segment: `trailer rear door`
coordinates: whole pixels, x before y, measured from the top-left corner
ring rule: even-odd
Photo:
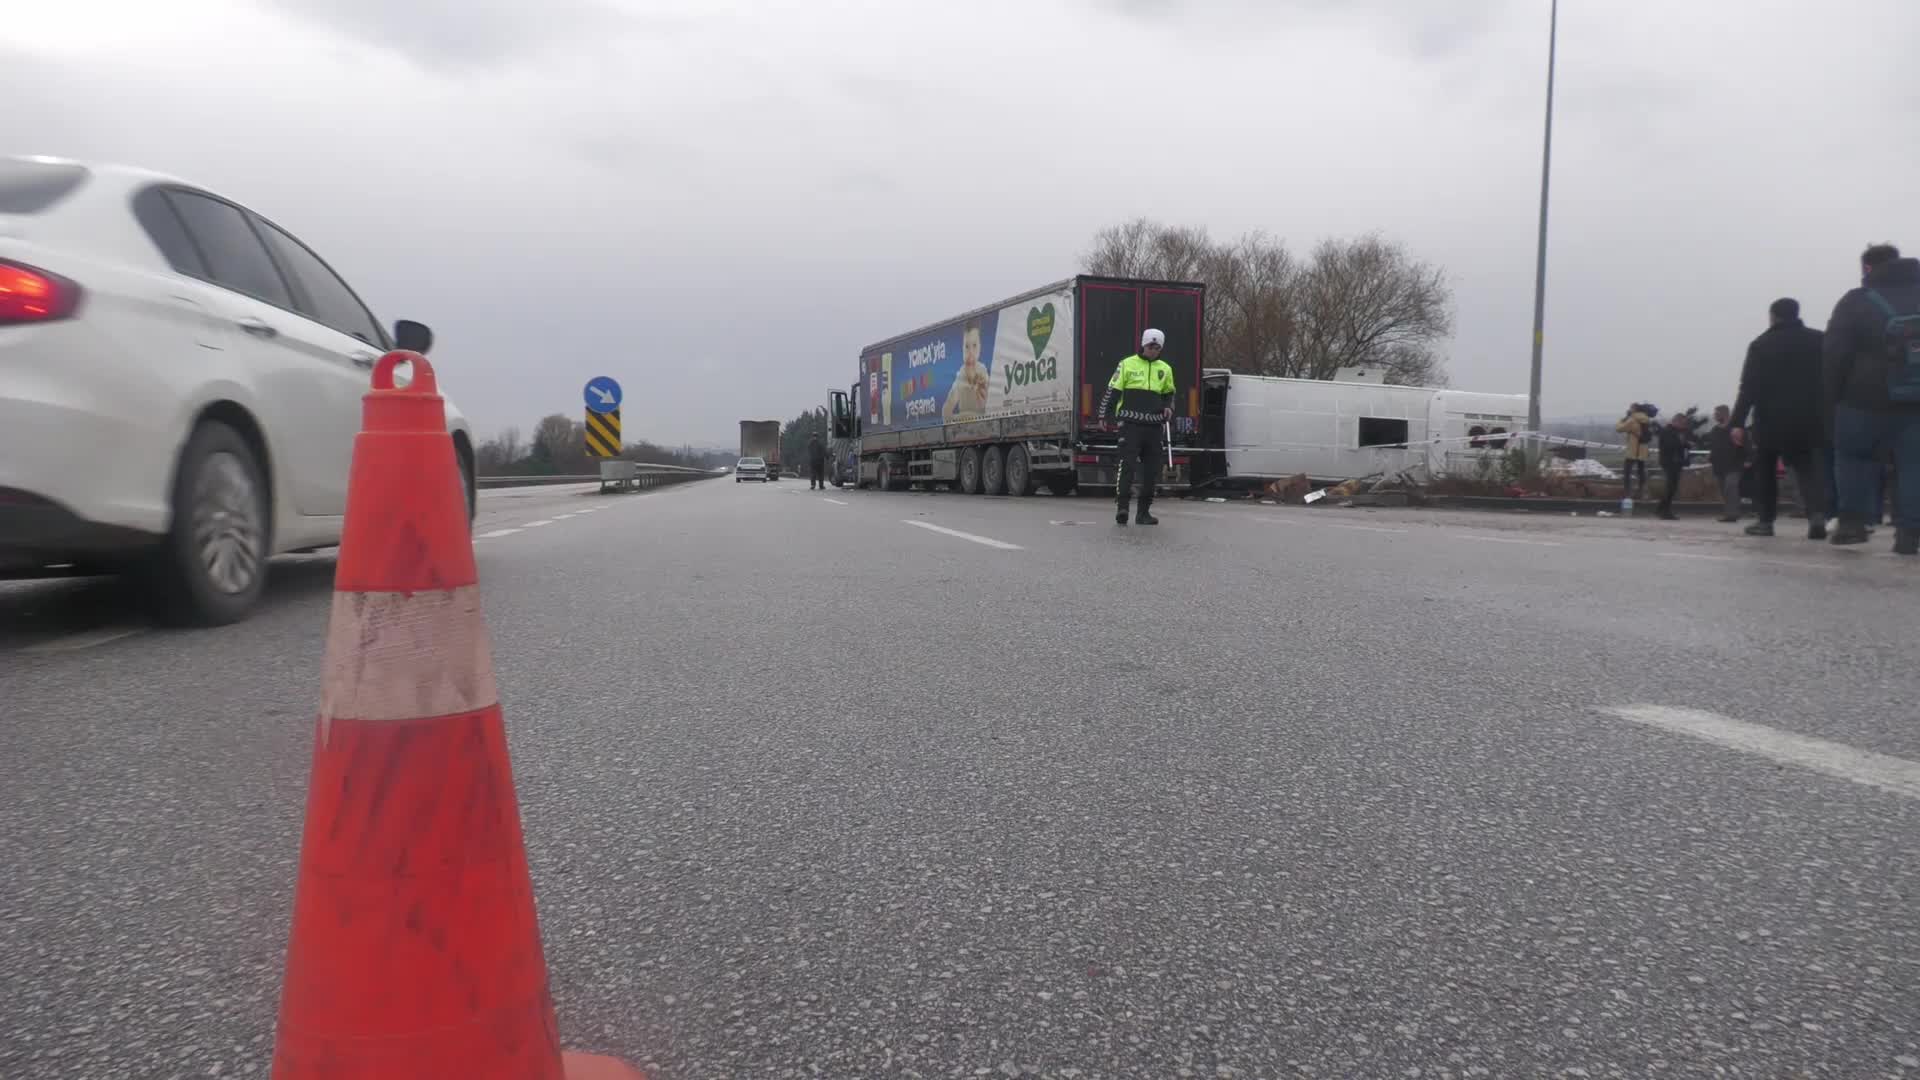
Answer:
[[[1200,288],[1095,279],[1081,283],[1079,303],[1081,353],[1079,411],[1082,430],[1094,430],[1093,421],[1098,405],[1120,360],[1139,351],[1140,334],[1149,327],[1160,329],[1166,336],[1165,357],[1173,369],[1176,389],[1174,405],[1176,441],[1184,442],[1183,436],[1197,436],[1200,415],[1202,294]]]

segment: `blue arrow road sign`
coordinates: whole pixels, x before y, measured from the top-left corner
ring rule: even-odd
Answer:
[[[619,409],[622,399],[622,391],[619,383],[611,377],[599,376],[589,381],[584,387],[584,398],[587,409],[597,413],[609,413]]]

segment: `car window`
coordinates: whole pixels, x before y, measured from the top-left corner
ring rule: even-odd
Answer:
[[[70,163],[26,160],[0,160],[0,214],[25,215],[43,212],[77,190],[89,177],[89,169]]]
[[[167,199],[177,211],[207,265],[206,279],[216,284],[288,309],[293,307],[289,291],[262,242],[239,209],[231,205],[197,193],[174,190],[167,192]]]
[[[153,187],[143,191],[133,200],[133,209],[138,222],[175,271],[202,279],[211,278],[204,261],[182,221],[161,188]]]
[[[355,337],[370,345],[380,346],[384,342],[377,323],[350,288],[314,253],[298,240],[269,223],[260,222],[260,230],[284,270],[294,281],[303,295],[297,298],[298,310],[320,323],[338,331]]]

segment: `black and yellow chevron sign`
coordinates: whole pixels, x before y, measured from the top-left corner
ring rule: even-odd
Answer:
[[[589,456],[609,459],[619,457],[623,446],[621,431],[621,415],[618,408],[606,413],[587,411],[585,423],[585,443]]]

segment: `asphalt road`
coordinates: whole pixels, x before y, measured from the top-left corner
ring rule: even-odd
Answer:
[[[1885,553],[1737,538],[1718,525],[1163,503],[1165,525],[1117,529],[1101,500],[828,492],[716,482],[615,499],[556,489],[486,493],[475,532],[563,1038],[643,1064],[651,1077],[1920,1077],[1920,680],[1914,673],[1919,568]],[[0,1077],[264,1075],[271,1045],[333,561],[309,555],[280,561],[266,608],[243,626],[190,633],[143,627],[110,582],[0,586]]]

